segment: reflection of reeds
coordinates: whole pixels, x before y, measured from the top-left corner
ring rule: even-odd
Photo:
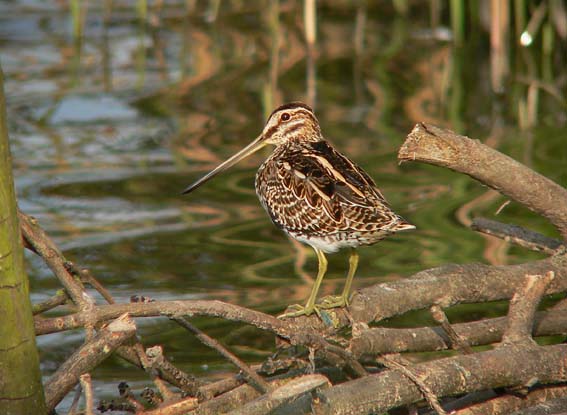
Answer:
[[[264,84],[262,101],[264,118],[266,120],[272,110],[281,103],[281,98],[278,89],[278,84],[280,65],[280,45],[281,47],[280,22],[279,17],[280,13],[279,0],[270,0],[267,12],[267,24],[271,36],[269,70],[269,80]]]
[[[451,25],[453,32],[453,38],[455,45],[459,46],[463,44],[464,40],[465,26],[465,5],[463,0],[451,0],[450,4],[451,18]]]
[[[315,0],[304,0],[304,23],[305,37],[307,45],[306,85],[307,89],[306,94],[306,100],[308,104],[315,108],[316,104],[316,56],[315,45],[317,40],[316,31],[317,23],[316,4]]]
[[[85,18],[86,16],[86,5],[87,1],[79,0],[70,0],[70,10],[72,21],[73,31],[73,35],[75,39],[79,39],[82,37]]]
[[[137,5],[137,12],[140,20],[142,21],[146,21],[148,13],[148,7],[147,0],[138,0]]]
[[[316,12],[316,4],[315,0],[304,0],[304,16],[305,36],[307,44],[311,47],[315,45],[316,39],[316,21],[317,17]]]
[[[495,0],[491,0],[491,27],[490,34],[491,56],[491,82],[493,91],[500,93],[504,91],[504,83],[509,71],[509,47],[508,43],[509,23],[509,6],[507,1]]]

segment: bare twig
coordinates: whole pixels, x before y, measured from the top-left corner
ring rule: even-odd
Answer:
[[[74,275],[80,278],[83,283],[87,283],[102,295],[105,300],[110,304],[114,304],[115,302],[112,296],[108,290],[94,277],[88,268],[79,268],[75,263],[70,261],[66,261],[64,265],[66,269]]]
[[[185,318],[177,316],[172,316],[171,319],[195,335],[202,343],[215,350],[241,370],[247,381],[261,393],[265,393],[271,390],[270,385],[260,376],[237,357],[229,351],[217,341],[206,334],[186,320]]]
[[[160,395],[155,392],[155,390],[149,387],[145,387],[142,391],[140,395],[150,406],[155,407],[159,406],[162,402],[163,404],[163,399]]]
[[[80,383],[84,393],[85,401],[85,410],[84,415],[94,415],[94,404],[91,377],[89,373],[85,373],[80,376]]]
[[[132,408],[134,408],[137,413],[143,412],[145,408],[141,402],[139,402],[132,392],[128,383],[126,382],[120,382],[118,386],[119,393],[120,397],[126,401]]]
[[[194,397],[197,395],[198,389],[201,383],[194,377],[182,371],[169,362],[164,356],[162,347],[158,345],[146,349],[146,354],[148,362],[152,369],[157,371],[161,374],[165,372],[174,377],[176,381],[175,385],[189,395]],[[165,380],[169,380],[166,377]]]
[[[66,292],[62,289],[57,291],[55,295],[44,301],[33,305],[32,309],[32,313],[35,315],[39,314],[57,307],[65,303],[69,298]]]
[[[409,362],[403,360],[400,356],[385,355],[377,359],[377,361],[389,369],[398,371],[413,382],[419,389],[432,408],[440,415],[447,415],[446,411],[441,406],[437,397],[415,371],[415,369],[409,369],[408,366],[410,366]]]
[[[525,282],[511,299],[508,316],[508,326],[503,336],[502,345],[517,343],[535,343],[532,338],[532,334],[535,314],[537,307],[548,286],[554,278],[554,273],[550,271],[543,275],[525,275]]]
[[[466,339],[460,336],[455,330],[450,323],[445,313],[441,307],[437,305],[433,305],[430,309],[431,314],[435,321],[439,323],[447,335],[451,342],[451,347],[464,353],[469,354],[473,352]]]
[[[136,330],[134,323],[128,315],[123,315],[101,330],[94,339],[82,345],[70,358],[66,360],[50,378],[45,385],[45,393],[47,406],[49,411],[53,410],[60,401],[73,387],[78,382],[81,375],[90,371],[111,354],[116,348],[134,335]]]
[[[30,246],[32,246],[34,251],[44,259],[46,263],[63,285],[73,302],[83,310],[90,308],[93,301],[89,297],[81,283],[66,269],[62,254],[40,226],[38,226],[36,220],[26,215],[18,210],[18,215],[22,232],[25,239]]]
[[[160,316],[169,317],[175,315],[194,315],[220,317],[230,320],[244,322],[265,330],[271,331],[285,338],[289,338],[298,327],[291,323],[276,318],[276,317],[235,305],[219,301],[191,300],[179,300],[175,301],[159,301],[144,303],[112,304],[96,306],[92,312],[80,312],[65,316],[46,319],[36,319],[36,334],[40,335],[82,327],[89,321],[100,322],[111,320],[125,313],[129,313],[133,317],[155,317]]]
[[[136,352],[144,370],[148,373],[154,384],[157,388],[163,397],[165,401],[175,401],[179,399],[179,395],[170,391],[165,383],[159,376],[157,371],[153,369],[153,367],[147,355],[143,345],[138,342],[133,347]]]
[[[78,406],[81,399],[82,393],[82,387],[80,386],[76,388],[74,396],[68,411],[67,415],[76,415]]]
[[[556,183],[507,156],[483,144],[479,141],[458,135],[451,131],[439,128],[428,124],[420,123],[415,126],[400,149],[398,155],[399,161],[419,161],[444,167],[466,174],[478,180],[486,185],[519,202],[539,214],[547,218],[561,233],[564,239],[567,239],[567,190]]]
[[[500,238],[515,244],[534,251],[541,251],[550,254],[556,254],[560,248],[565,248],[565,244],[561,241],[557,239],[548,237],[537,232],[529,230],[517,225],[505,224],[500,222],[482,218],[474,218],[470,229]]]

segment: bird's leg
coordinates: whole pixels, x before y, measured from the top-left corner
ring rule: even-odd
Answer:
[[[359,256],[355,248],[352,248],[349,259],[349,269],[347,277],[343,291],[340,296],[330,296],[323,298],[319,306],[323,309],[339,307],[343,307],[349,305],[350,296],[350,292],[352,284],[353,279],[356,272],[359,260]]]
[[[303,315],[307,315],[308,316],[315,311],[320,316],[318,308],[319,306],[315,304],[316,297],[325,274],[327,270],[327,266],[328,262],[322,250],[314,248],[318,259],[318,273],[309,298],[305,306],[302,306],[297,304],[289,306],[288,309],[294,310],[278,316],[278,318],[295,317]]]

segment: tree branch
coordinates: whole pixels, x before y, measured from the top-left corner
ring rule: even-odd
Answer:
[[[470,354],[473,352],[466,339],[461,336],[456,332],[454,328],[450,323],[445,313],[441,307],[437,305],[433,305],[430,309],[430,312],[435,321],[441,325],[441,327],[449,339],[451,348],[462,352],[466,354]]]
[[[419,161],[444,167],[471,176],[486,185],[513,199],[546,218],[558,229],[564,239],[567,239],[567,190],[551,180],[532,170],[513,159],[485,145],[479,141],[464,136],[458,135],[451,131],[420,122],[415,126],[400,149],[398,155],[399,161]]]
[[[130,338],[135,335],[136,331],[135,325],[128,315],[124,315],[117,319],[104,328],[90,341],[82,345],[70,358],[65,361],[49,379],[45,385],[45,393],[48,410],[52,411],[55,407],[79,380],[81,375],[90,371],[106,358],[120,345]]]
[[[89,298],[80,281],[73,276],[67,269],[65,265],[64,257],[51,239],[37,223],[36,220],[28,216],[19,210],[18,215],[20,223],[20,228],[27,243],[32,247],[34,252],[41,256],[49,267],[65,288],[73,302],[82,309],[88,309],[93,301]]]
[[[317,389],[331,386],[328,380],[324,375],[315,374],[298,377],[292,380],[276,389],[233,411],[229,412],[229,415],[269,415],[277,408],[290,401],[299,399],[303,395],[307,394]]]
[[[541,251],[551,255],[556,254],[561,248],[565,249],[565,244],[560,240],[548,237],[537,232],[535,232],[517,225],[507,224],[484,218],[474,218],[471,225],[471,229],[483,233],[500,238],[515,244],[534,251]]]
[[[241,370],[247,381],[261,393],[266,393],[271,389],[270,385],[259,375],[233,354],[218,342],[210,337],[186,320],[184,317],[174,316],[170,318],[196,336],[202,343],[215,350]]]
[[[548,286],[554,278],[554,273],[551,271],[543,275],[526,275],[524,283],[513,296],[510,302],[508,317],[508,325],[502,339],[502,345],[513,344],[511,343],[535,344],[532,338],[532,334],[535,314],[537,307]]]
[[[549,386],[536,389],[532,391],[525,396],[519,396],[512,394],[507,394],[495,397],[491,399],[461,409],[453,412],[453,415],[484,415],[488,414],[495,415],[506,415],[524,408],[529,408],[530,411],[535,409],[533,406],[544,401],[546,406],[558,398],[567,398],[567,386],[561,385],[559,386]],[[567,402],[563,399],[564,405],[562,409],[566,407]]]
[[[378,321],[413,310],[422,309],[435,304],[446,307],[460,303],[471,303],[502,300],[511,298],[517,286],[521,285],[526,274],[541,275],[551,271],[555,272],[555,278],[548,287],[547,294],[557,293],[567,290],[567,255],[557,255],[543,260],[508,266],[491,266],[477,263],[461,265],[451,264],[419,272],[408,278],[392,282],[379,284],[358,290],[354,295],[349,310],[354,320],[358,322]]]
[[[486,389],[525,384],[536,379],[542,384],[567,381],[567,345],[555,345],[543,347],[525,348],[509,346],[470,355],[461,355],[419,364],[412,366],[411,371],[423,374],[422,380],[426,383],[434,395],[440,397],[477,391]],[[314,406],[316,414],[335,415],[382,413],[399,406],[415,403],[422,399],[421,391],[414,383],[396,371],[388,370],[375,375],[371,375],[340,384],[318,393],[319,404]]]
[[[451,343],[444,330],[440,327],[394,328],[378,327],[357,331],[355,336],[353,332],[350,348],[354,356],[358,358],[365,356],[374,356],[393,353],[437,351],[451,349]],[[453,330],[471,346],[485,345],[500,342],[507,325],[508,316],[463,323],[452,324]],[[559,311],[536,312],[533,336],[567,335],[567,314]]]
[[[85,373],[80,376],[80,382],[82,389],[84,393],[85,403],[85,408],[84,415],[94,415],[94,406],[92,386],[91,377],[89,373]]]
[[[296,326],[291,323],[263,313],[220,301],[194,300],[175,300],[173,301],[158,301],[143,303],[113,304],[96,306],[92,311],[80,311],[76,313],[60,317],[41,319],[35,319],[36,334],[41,335],[83,327],[87,322],[98,323],[114,319],[127,312],[133,317],[156,317],[160,316],[169,317],[176,315],[221,317],[228,320],[244,322],[274,333],[285,338],[290,338]]]

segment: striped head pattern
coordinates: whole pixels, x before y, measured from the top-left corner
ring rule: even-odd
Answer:
[[[291,140],[314,141],[319,141],[323,139],[318,121],[314,114],[313,110],[306,104],[299,102],[293,102],[281,106],[274,110],[268,119],[262,133],[262,140],[268,144],[279,145]]]

